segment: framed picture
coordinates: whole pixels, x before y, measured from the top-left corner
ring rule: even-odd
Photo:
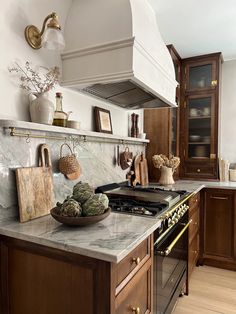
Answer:
[[[96,107],[94,107],[95,121],[95,127],[97,132],[109,133],[112,134],[112,129],[111,116],[110,111],[102,108]]]

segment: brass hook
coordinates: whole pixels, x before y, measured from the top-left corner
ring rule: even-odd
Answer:
[[[26,142],[28,145],[31,141],[30,140],[30,134],[28,133],[27,135]]]

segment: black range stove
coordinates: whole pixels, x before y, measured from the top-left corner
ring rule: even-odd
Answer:
[[[109,196],[109,206],[111,207],[112,211],[131,214],[138,215],[148,216],[151,217],[155,217],[164,211],[168,208],[168,204],[159,202],[149,202],[138,200],[131,199],[126,197],[119,197]]]
[[[178,191],[166,190],[157,186],[152,185],[148,186],[141,186],[131,187],[126,185],[113,183],[108,185],[102,186],[97,188],[96,193],[100,192],[104,193],[108,196],[109,200],[109,205],[113,211],[117,212],[130,214],[135,215],[140,215],[148,217],[156,217],[160,215],[168,209],[169,209],[184,197],[187,191]]]

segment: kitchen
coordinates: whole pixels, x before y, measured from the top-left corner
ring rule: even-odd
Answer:
[[[8,264],[6,257],[1,264],[2,274],[4,278],[4,266],[12,267],[13,272],[8,274],[11,283],[9,296],[5,296],[8,290],[6,277],[1,289],[2,306],[1,311],[5,313],[29,313],[31,305],[36,313],[52,313],[47,307],[47,298],[37,298],[37,293],[42,297],[40,286],[44,291],[45,287],[40,281],[43,277],[40,268],[40,260],[43,266],[45,255],[58,262],[53,274],[53,264],[45,271],[49,275],[51,271],[53,279],[67,269],[66,262],[75,266],[79,258],[84,260],[80,261],[80,266],[89,263],[92,270],[98,270],[97,280],[105,286],[98,288],[105,293],[99,295],[96,281],[93,287],[95,295],[89,296],[95,303],[99,300],[97,307],[87,303],[83,305],[81,300],[86,300],[82,288],[94,272],[85,271],[83,279],[79,279],[79,272],[74,268],[75,281],[71,284],[82,294],[74,312],[93,313],[112,313],[111,310],[100,310],[110,306],[114,312],[115,300],[108,295],[110,281],[115,280],[112,273],[125,271],[125,265],[120,264],[129,253],[141,244],[146,244],[150,251],[138,265],[138,269],[145,269],[149,275],[151,249],[150,245],[151,235],[159,226],[157,222],[145,217],[145,224],[140,222],[140,217],[112,213],[103,221],[85,229],[68,230],[48,216],[20,224],[18,219],[8,225],[7,221],[14,219],[18,209],[14,168],[29,167],[37,164],[36,150],[40,144],[45,143],[50,147],[53,166],[54,193],[56,201],[62,201],[71,191],[77,181],[69,181],[58,171],[57,162],[60,155],[60,147],[63,141],[8,136],[4,133],[9,126],[34,133],[46,134],[49,126],[36,127],[26,123],[30,121],[28,97],[20,89],[15,77],[9,74],[8,69],[16,59],[23,63],[29,61],[36,65],[52,67],[58,65],[62,70],[60,52],[45,49],[33,50],[24,40],[24,29],[29,24],[34,24],[40,28],[43,20],[50,12],[56,11],[65,34],[66,44],[66,51],[74,48],[67,46],[77,42],[73,35],[80,29],[85,33],[86,25],[84,19],[78,19],[74,31],[72,22],[76,19],[76,11],[73,5],[83,5],[78,1],[49,1],[35,1],[33,6],[31,1],[21,0],[16,3],[12,1],[4,2],[1,23],[1,61],[0,65],[1,93],[4,100],[1,105],[1,119],[6,119],[1,124],[1,191],[0,212],[4,227],[1,227],[1,234],[15,239],[8,242],[12,264]],[[125,180],[127,172],[114,165],[115,149],[117,145],[116,140],[121,140],[120,149],[124,150],[126,146],[121,142],[127,140],[128,130],[130,130],[130,116],[134,110],[129,111],[69,88],[58,86],[51,93],[50,98],[54,101],[56,92],[61,92],[63,96],[63,109],[67,112],[72,111],[71,119],[81,122],[81,130],[72,132],[85,136],[85,140],[75,144],[74,148],[81,166],[82,174],[78,179],[95,187]],[[211,46],[208,51],[203,42],[196,51],[191,51],[192,41],[196,41],[196,36],[190,34],[183,49],[173,37],[168,37],[168,27],[164,35],[164,21],[168,21],[166,14],[175,14],[177,9],[166,12],[163,2],[163,12],[158,17],[160,30],[167,44],[173,44],[182,58],[202,55],[222,51],[224,60],[222,67],[222,89],[218,136],[219,151],[218,156],[231,163],[235,163],[235,145],[231,145],[229,141],[234,141],[234,120],[235,112],[234,99],[235,66],[234,33],[230,39],[220,31],[218,38],[232,49],[224,53],[224,46]],[[198,181],[178,181],[175,186],[175,190],[199,191],[204,185],[208,188],[200,194],[210,203],[211,197],[224,197],[233,205],[235,182]],[[111,115],[113,135],[107,134],[103,142],[89,140],[89,132],[93,131],[93,106],[109,110]],[[48,279],[46,286],[51,282],[50,289],[46,289],[50,305],[58,313],[70,313],[66,306],[71,302],[70,295],[64,291],[66,302],[55,302],[56,285],[68,287],[68,278],[62,276],[53,283]],[[125,289],[138,285],[135,269],[130,276],[126,276],[119,288],[114,294],[118,295],[118,304],[122,304],[125,297]],[[230,213],[224,218],[230,225],[228,236],[230,245],[228,256],[233,250],[235,235],[232,228],[234,213],[231,205]],[[128,142],[129,150],[135,155],[144,151],[147,141],[142,139]],[[226,8],[219,5],[218,10],[225,13],[228,19],[233,15],[233,5]],[[117,20],[121,20],[118,14],[121,4],[125,6],[130,1],[121,1],[113,4]],[[185,313],[183,309],[185,302],[192,297],[191,282],[189,295],[179,300],[181,308],[178,313]],[[142,118],[142,110],[138,110],[140,134],[146,130]],[[24,286],[25,275],[35,279],[35,286]],[[24,295],[16,292],[26,290],[25,295],[32,301],[27,309],[27,302],[22,302]],[[213,257],[208,255],[208,265],[216,266],[217,255]],[[234,269],[231,257],[217,264],[223,263]],[[221,309],[217,312],[234,313],[233,302],[225,311]],[[90,28],[89,38],[96,41],[95,30]],[[197,272],[207,266],[196,268],[192,276],[193,280],[198,276]],[[208,304],[201,307],[201,312],[209,313]],[[80,238],[79,247],[74,241],[76,232]],[[153,2],[153,6],[161,9],[161,1]],[[210,186],[221,189],[214,196],[214,189],[209,191]],[[5,244],[1,244],[1,253],[9,249]],[[24,265],[29,267],[30,274],[20,268]],[[111,272],[106,268],[118,267],[122,269]],[[89,46],[86,36],[84,36],[82,45]],[[99,18],[86,14],[89,18],[99,22]],[[9,310],[6,300],[13,297]],[[231,276],[225,273],[225,280],[230,277],[235,278],[234,271]],[[101,226],[105,227],[107,237],[102,233]],[[18,269],[14,261],[14,257],[19,263]],[[192,314],[194,305],[189,304]],[[133,304],[138,314],[138,305]],[[219,215],[223,215],[219,204]],[[34,266],[38,271],[38,278],[35,273]],[[206,10],[211,8],[210,0]],[[40,255],[29,254],[27,250]],[[99,6],[93,10],[100,12]],[[155,150],[155,154],[165,152]],[[231,293],[236,289],[233,284]],[[215,36],[211,42],[217,42]],[[78,71],[83,71],[81,64]],[[122,13],[124,21],[127,16]],[[25,311],[19,309],[20,304]],[[118,313],[126,313],[121,309]],[[202,33],[197,28],[196,33]],[[107,142],[112,137],[113,142]],[[101,17],[100,22],[106,18]],[[23,277],[19,278],[21,271]],[[152,281],[148,275],[147,280]],[[33,296],[30,289],[34,290]],[[192,11],[197,10],[193,6]],[[159,171],[155,169],[155,175]],[[149,178],[153,174],[149,172]],[[205,197],[203,193],[209,193]],[[112,246],[116,246],[112,252]],[[23,253],[25,249],[28,255]],[[151,309],[151,298],[149,304]]]

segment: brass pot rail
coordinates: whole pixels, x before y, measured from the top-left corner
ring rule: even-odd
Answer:
[[[67,136],[47,135],[43,135],[30,132],[21,132],[17,131],[17,128],[13,127],[9,127],[10,131],[10,136],[14,136],[27,138],[26,139],[26,141],[29,142],[30,138],[45,139],[53,140],[70,141],[78,142],[79,141],[85,142],[89,141],[90,142],[111,143],[118,143],[124,145],[132,144],[135,145],[147,145],[147,143],[141,142],[136,142],[131,140],[127,140],[127,141],[123,139],[115,138],[98,137],[90,135],[73,135]],[[43,132],[47,132],[45,131],[40,131]]]
[[[158,254],[162,256],[168,256],[171,252],[173,248],[183,234],[192,222],[192,219],[190,219],[190,220],[179,233],[169,246],[163,251],[157,251]]]

